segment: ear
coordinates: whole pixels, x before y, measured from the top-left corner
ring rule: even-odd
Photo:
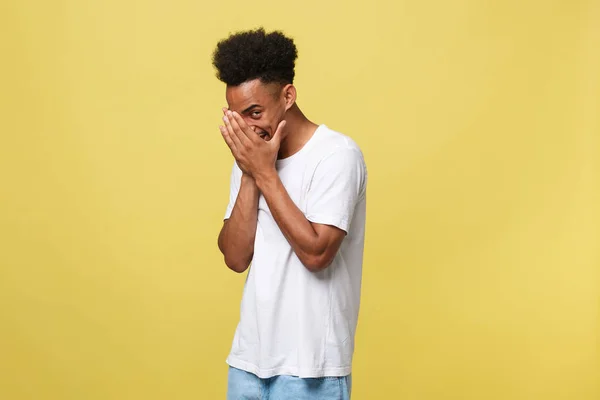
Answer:
[[[282,93],[283,95],[283,99],[285,103],[285,110],[287,111],[295,104],[297,95],[295,86],[292,84],[288,84],[283,87]]]

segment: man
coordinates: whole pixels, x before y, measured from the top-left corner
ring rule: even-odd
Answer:
[[[251,265],[246,279],[238,324],[229,356],[228,399],[350,399],[351,368],[360,297],[365,226],[367,169],[361,151],[352,139],[325,126],[313,123],[303,114],[296,102],[296,89],[293,83],[297,51],[293,40],[276,31],[267,34],[262,28],[234,34],[218,43],[213,55],[213,62],[219,79],[226,84],[227,108],[223,108],[223,123],[221,133],[235,160],[231,174],[229,201],[218,243],[226,264],[233,271],[243,273]]]

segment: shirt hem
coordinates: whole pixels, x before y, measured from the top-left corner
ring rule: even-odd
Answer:
[[[227,364],[232,367],[238,369],[251,373],[262,379],[267,379],[275,376],[282,375],[296,376],[300,378],[312,378],[335,377],[341,377],[351,375],[351,366],[316,368],[300,368],[293,366],[282,366],[268,369],[260,368],[253,364],[243,360],[241,360],[233,356],[229,356],[226,360]]]
[[[305,216],[310,222],[321,224],[332,225],[346,232],[349,232],[350,225],[349,222],[349,218],[345,217],[340,217],[336,216],[313,214],[309,214]]]

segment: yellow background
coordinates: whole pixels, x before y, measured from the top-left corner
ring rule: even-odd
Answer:
[[[297,67],[298,103],[311,119],[353,136],[364,150],[370,175],[363,297],[355,353],[353,399],[593,400],[599,398],[599,317],[600,1],[301,1],[45,1],[4,0],[0,6],[0,134],[0,399],[224,399],[227,355],[235,327],[244,277],[226,270],[215,243],[227,201],[231,158],[218,131],[225,87],[215,79],[209,57],[217,40],[234,31],[259,26],[282,29],[296,40],[300,52]]]

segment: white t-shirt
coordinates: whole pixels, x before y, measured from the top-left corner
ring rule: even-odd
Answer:
[[[321,124],[309,141],[294,155],[276,162],[278,174],[290,197],[309,220],[316,223],[333,225],[347,232],[342,244],[331,265],[319,272],[311,272],[301,263],[277,225],[262,194],[259,199],[258,221],[254,246],[254,254],[244,287],[239,320],[227,362],[230,366],[250,372],[262,378],[267,378],[277,375],[290,375],[302,377],[344,376],[350,374],[354,348],[354,340],[359,308],[365,228],[367,170],[361,150],[352,139]],[[224,219],[230,218],[239,190],[242,172],[234,162],[231,177],[230,201]]]

